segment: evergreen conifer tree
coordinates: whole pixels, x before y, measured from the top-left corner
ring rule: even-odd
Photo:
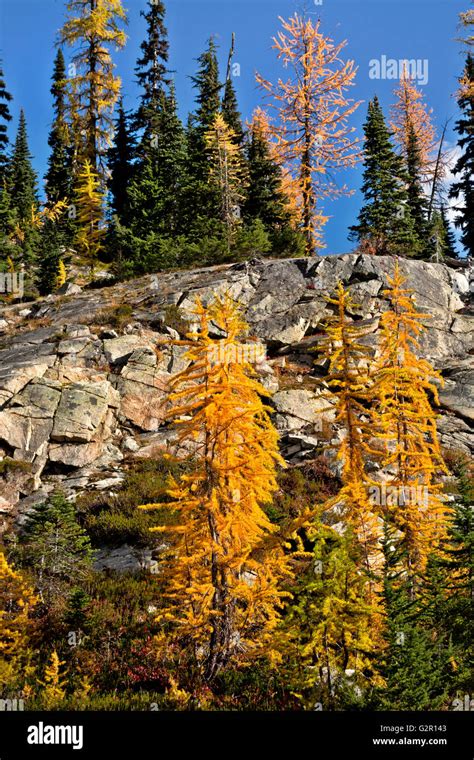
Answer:
[[[9,109],[9,103],[12,99],[11,94],[7,91],[4,79],[3,69],[0,61],[0,194],[6,179],[6,172],[8,165],[8,151],[9,143],[7,131],[7,124],[12,118]]]
[[[36,259],[39,235],[34,219],[38,208],[37,185],[37,178],[32,166],[32,157],[28,145],[26,122],[23,110],[21,110],[17,135],[12,156],[9,172],[10,178],[9,184],[10,202],[10,207],[15,216],[15,238],[20,250],[20,256],[24,264],[30,264]]]
[[[452,186],[450,192],[450,197],[456,199],[456,208],[457,214],[455,222],[455,226],[461,230],[461,241],[468,255],[474,257],[474,89],[473,85],[474,79],[474,57],[469,53],[467,57],[464,76],[458,102],[462,115],[456,124],[456,129],[459,135],[458,145],[462,152],[453,170],[453,174],[460,177]]]
[[[122,99],[119,104],[113,143],[108,152],[108,160],[109,176],[108,185],[111,196],[110,204],[112,213],[116,215],[121,224],[128,224],[128,191],[133,171],[132,162],[135,148],[129,125],[129,118],[124,108]]]
[[[375,97],[369,104],[367,119],[364,126],[365,141],[364,146],[364,168],[362,192],[366,201],[359,214],[358,223],[350,228],[350,237],[357,240],[363,249],[371,253],[404,253],[409,256],[419,248],[419,242],[410,213],[406,188],[407,178],[403,166],[403,159],[395,153],[378,99]]]
[[[62,50],[58,49],[57,55],[55,60],[51,91],[54,103],[54,119],[48,140],[51,151],[48,161],[48,170],[45,176],[48,203],[53,204],[59,201],[69,201],[71,197],[73,180],[72,169],[72,149],[70,137],[70,128],[67,121],[67,92],[65,62]]]

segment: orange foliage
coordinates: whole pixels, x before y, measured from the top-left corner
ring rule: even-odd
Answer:
[[[170,547],[163,559],[163,578],[166,587],[165,600],[158,619],[167,629],[162,638],[162,646],[189,643],[195,664],[210,682],[230,660],[241,663],[261,654],[273,655],[272,635],[279,619],[279,608],[285,595],[279,588],[279,580],[290,574],[280,541],[268,540],[277,532],[263,510],[276,488],[276,463],[284,463],[278,452],[278,435],[260,398],[267,395],[247,362],[238,360],[244,355],[240,341],[247,327],[231,297],[218,298],[206,309],[198,299],[193,313],[197,323],[187,342],[189,366],[173,379],[171,398],[175,405],[171,415],[181,429],[179,440],[192,442],[196,448],[192,470],[170,484],[171,508],[176,511],[177,523],[164,529],[170,538]],[[226,337],[220,340],[210,336],[210,323],[220,327]],[[141,508],[154,510],[158,505],[151,504]]]
[[[301,199],[301,225],[306,238],[306,251],[309,256],[315,249],[324,248],[321,231],[327,219],[318,208],[322,199],[335,197],[348,192],[346,187],[338,187],[331,176],[335,170],[352,166],[361,158],[356,139],[353,135],[354,128],[349,125],[349,118],[360,104],[346,97],[345,90],[354,84],[356,69],[353,60],[345,62],[339,57],[346,43],[337,44],[321,33],[319,21],[315,23],[296,14],[287,21],[280,18],[283,28],[274,39],[274,47],[285,68],[291,71],[290,77],[273,84],[257,73],[257,81],[271,99],[271,107],[275,109],[278,119],[271,129],[280,161],[286,167],[294,182],[298,182]]]
[[[391,475],[390,486],[396,489],[400,497],[387,506],[386,518],[399,533],[404,553],[405,569],[412,578],[423,572],[429,553],[435,551],[446,536],[447,520],[450,510],[441,495],[442,487],[438,478],[446,469],[440,449],[436,425],[436,415],[430,403],[430,394],[438,404],[438,392],[436,384],[442,384],[442,378],[428,361],[417,356],[423,327],[421,323],[427,316],[416,311],[412,298],[412,292],[403,287],[405,280],[397,263],[393,278],[389,278],[389,288],[382,293],[391,300],[391,308],[382,315],[380,353],[374,375],[374,393],[377,399],[374,417],[374,427],[385,448],[381,464]]]

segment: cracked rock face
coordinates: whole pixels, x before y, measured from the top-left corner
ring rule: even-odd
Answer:
[[[20,519],[33,503],[43,500],[58,483],[71,497],[87,488],[112,490],[121,484],[123,459],[153,457],[176,444],[176,433],[166,420],[168,380],[186,366],[185,347],[171,344],[183,328],[172,320],[173,312],[192,322],[191,308],[196,295],[206,302],[215,294],[227,292],[244,304],[252,335],[267,346],[267,359],[259,368],[263,384],[273,395],[274,420],[280,432],[283,454],[291,461],[313,455],[319,446],[325,447],[333,416],[318,385],[328,365],[317,356],[322,324],[331,307],[326,300],[340,280],[350,289],[355,304],[352,316],[367,327],[366,344],[373,347],[380,314],[388,307],[384,291],[394,267],[394,258],[351,254],[308,259],[260,260],[185,272],[159,273],[96,291],[68,290],[65,294],[29,305],[10,306],[0,309],[0,457],[19,463],[0,476],[0,523],[12,517]],[[439,431],[443,445],[469,452],[474,451],[474,312],[469,300],[472,289],[473,271],[426,262],[401,259],[400,265],[426,327],[422,342],[423,354],[444,374],[446,384],[440,393]],[[131,324],[121,329],[104,329],[101,314],[124,303],[132,306]]]

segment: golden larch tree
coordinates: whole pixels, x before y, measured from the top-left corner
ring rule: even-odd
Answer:
[[[80,253],[87,262],[92,270],[103,247],[102,242],[105,232],[102,226],[104,194],[101,189],[99,178],[90,162],[86,160],[78,177],[78,183],[76,191],[76,198],[78,231],[76,237],[76,244]]]
[[[66,661],[61,661],[56,650],[53,650],[49,662],[45,667],[44,676],[44,681],[39,682],[42,687],[41,696],[44,709],[50,710],[59,708],[65,697],[66,693],[65,687],[66,683],[62,669]]]
[[[426,564],[429,553],[436,551],[445,537],[450,510],[442,496],[442,486],[438,480],[446,469],[440,449],[436,423],[437,416],[430,402],[430,395],[438,405],[438,385],[442,385],[442,377],[427,360],[419,357],[423,322],[428,316],[417,311],[410,290],[403,287],[406,281],[397,262],[393,277],[388,278],[389,288],[381,293],[390,300],[390,308],[381,315],[380,355],[373,373],[375,405],[373,417],[374,427],[380,440],[385,442],[381,465],[389,475],[390,498],[384,506],[387,522],[399,533],[404,565],[413,589]]]
[[[245,169],[241,151],[238,145],[236,134],[227,124],[221,112],[216,115],[211,127],[205,134],[205,142],[209,160],[209,173],[210,181],[215,184],[218,189],[220,201],[220,214],[227,232],[227,240],[229,249],[236,229],[240,222],[240,207],[244,197],[244,191],[246,182]]]
[[[80,164],[87,158],[95,171],[103,166],[102,161],[106,147],[109,143],[113,122],[113,111],[120,92],[121,80],[114,72],[115,67],[111,55],[111,48],[122,49],[126,42],[126,35],[120,24],[126,22],[126,15],[121,0],[70,0],[67,4],[68,17],[60,32],[60,42],[72,47],[74,51],[72,62],[75,69],[74,73],[68,77],[70,99],[72,104],[72,118],[76,138],[80,134],[79,160]]]
[[[245,358],[247,349],[253,353],[252,344],[240,344],[248,329],[235,304],[227,294],[206,307],[198,300],[194,309],[195,329],[188,336],[186,357],[190,365],[172,380],[171,400],[174,405],[170,416],[180,427],[179,441],[194,442],[196,449],[191,470],[170,484],[171,507],[177,513],[177,523],[164,529],[171,547],[163,554],[161,578],[165,584],[164,601],[157,620],[163,625],[163,646],[188,643],[194,664],[207,681],[212,681],[228,662],[243,664],[260,655],[272,655],[272,634],[277,624],[283,595],[278,583],[288,572],[281,544],[274,540],[276,529],[263,510],[277,488],[276,465],[282,462],[278,449],[278,436],[261,397],[267,395]],[[223,331],[223,339],[211,337],[211,324]],[[158,505],[150,504],[141,508],[154,510]]]
[[[32,589],[20,573],[10,566],[3,552],[0,551],[0,686],[9,686],[20,676],[22,661],[26,654],[28,643],[27,637],[30,611],[38,602]]]
[[[390,127],[403,158],[407,159],[410,147],[410,134],[412,127],[416,135],[419,152],[421,173],[424,179],[428,179],[432,177],[435,163],[436,131],[432,121],[433,109],[429,108],[424,101],[422,92],[417,88],[405,65],[401,73],[399,86],[395,90],[396,102],[392,105]]]
[[[299,183],[301,198],[301,225],[306,238],[306,253],[310,255],[323,246],[321,230],[327,218],[321,213],[320,204],[325,197],[333,198],[348,192],[345,186],[339,187],[334,181],[334,172],[354,165],[361,158],[354,127],[350,126],[349,119],[361,103],[346,97],[346,90],[353,85],[357,70],[352,60],[342,61],[341,54],[346,42],[336,44],[319,30],[321,24],[296,14],[288,20],[280,19],[283,28],[273,40],[278,57],[290,74],[286,82],[281,79],[274,85],[257,73],[257,80],[270,99],[270,105],[276,112],[277,118],[272,130],[281,160]]]
[[[341,478],[343,486],[340,492],[327,503],[326,508],[342,502],[345,510],[345,517],[360,545],[362,565],[369,580],[369,589],[375,593],[374,573],[381,569],[382,555],[381,543],[382,531],[380,519],[369,499],[368,487],[372,482],[366,471],[366,458],[371,449],[370,444],[371,435],[370,412],[372,397],[370,374],[373,349],[363,343],[364,329],[350,318],[348,312],[353,311],[355,305],[349,292],[339,281],[335,298],[326,299],[335,306],[335,314],[327,320],[325,326],[325,337],[320,347],[330,364],[325,381],[329,389],[327,397],[335,411],[335,423],[341,427],[342,438],[337,450],[337,455],[342,464]]]

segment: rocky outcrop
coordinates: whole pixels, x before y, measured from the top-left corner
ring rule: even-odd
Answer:
[[[0,476],[0,519],[21,514],[59,484],[72,496],[86,489],[116,489],[123,479],[123,459],[154,457],[159,452],[176,445],[176,433],[166,420],[168,380],[185,365],[183,347],[172,343],[186,319],[192,321],[192,305],[197,295],[205,301],[215,294],[227,292],[244,304],[252,332],[267,348],[267,359],[258,366],[264,384],[273,394],[275,423],[280,431],[283,455],[292,460],[311,456],[334,435],[333,413],[321,396],[320,383],[328,364],[317,356],[322,321],[331,308],[326,299],[340,279],[350,288],[355,304],[353,318],[365,322],[368,345],[373,345],[380,315],[388,305],[383,292],[395,264],[392,258],[352,254],[308,259],[256,261],[192,271],[157,274],[97,290],[69,290],[29,305],[9,306],[0,310],[0,459],[18,464],[6,467]],[[423,353],[446,377],[440,396],[441,410],[439,429],[443,445],[472,452],[474,448],[474,315],[470,303],[472,288],[469,269],[452,269],[440,264],[402,260],[401,266],[427,329],[423,336]],[[106,322],[122,303],[132,308],[130,322],[119,329]]]

